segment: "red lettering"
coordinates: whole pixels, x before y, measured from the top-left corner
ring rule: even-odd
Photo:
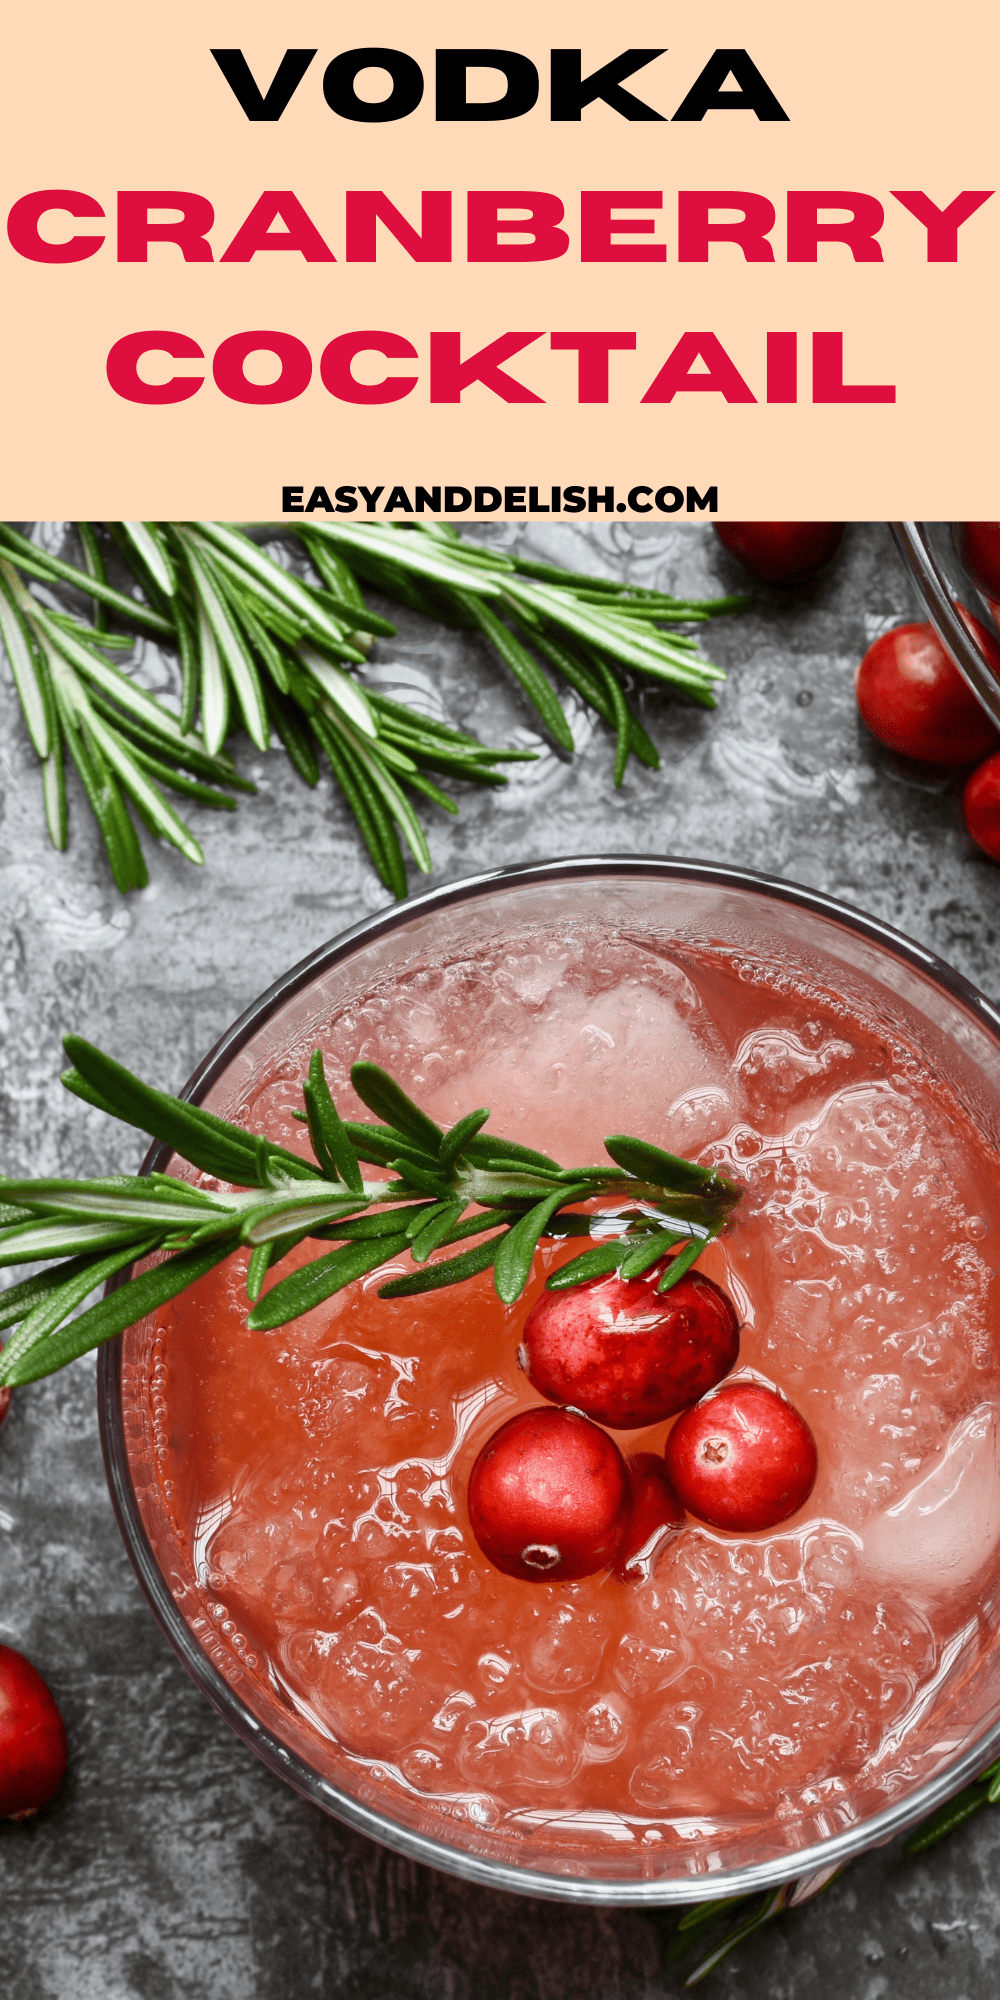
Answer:
[[[678,260],[685,262],[708,262],[710,242],[731,242],[741,249],[747,263],[773,263],[774,250],[766,235],[774,226],[776,218],[774,206],[766,197],[750,192],[720,191],[680,191],[678,198]],[[743,211],[739,220],[710,220],[713,211],[735,209]]]
[[[813,402],[829,404],[894,404],[896,399],[895,386],[886,384],[846,385],[843,379],[843,333],[830,331],[813,333]]]
[[[320,363],[321,378],[326,389],[339,400],[362,405],[386,404],[397,401],[409,394],[416,385],[417,377],[389,376],[376,384],[358,383],[352,372],[351,363],[359,353],[374,352],[391,359],[402,358],[417,359],[417,351],[407,340],[391,332],[364,330],[344,334],[330,341],[323,351]]]
[[[793,331],[769,331],[766,336],[767,370],[766,400],[770,404],[788,404],[797,402],[797,334]]]
[[[660,210],[663,205],[662,191],[600,191],[586,190],[581,193],[581,262],[662,262],[666,260],[666,245],[640,245],[613,243],[611,236],[625,234],[651,234],[655,228],[655,221],[617,213],[622,206]]]
[[[609,353],[613,350],[634,350],[637,346],[635,332],[608,332],[587,330],[575,332],[553,332],[550,337],[550,347],[557,351],[576,351],[578,355],[578,402],[606,404],[609,398]]]
[[[459,403],[464,389],[480,382],[507,403],[540,403],[545,401],[514,378],[505,373],[500,364],[542,336],[539,332],[507,332],[462,361],[461,356],[461,333],[451,331],[431,332],[430,341],[431,372],[430,403]]]
[[[311,378],[312,364],[308,348],[296,337],[279,331],[255,330],[234,335],[223,341],[216,351],[213,361],[213,376],[219,390],[231,400],[250,405],[268,405],[292,401],[304,392]],[[265,384],[253,383],[245,375],[245,362],[255,352],[273,353],[280,361],[280,372],[275,381]]]
[[[215,222],[213,205],[200,194],[170,190],[126,190],[118,193],[118,262],[146,263],[149,242],[171,242],[180,248],[185,262],[211,263],[214,257],[205,235]],[[150,222],[149,209],[174,209],[178,211],[177,220]]]
[[[789,191],[787,197],[787,261],[792,262],[817,262],[819,242],[841,242],[850,249],[855,262],[883,262],[883,252],[875,237],[884,222],[884,209],[876,198],[864,193],[839,190]],[[820,210],[848,210],[848,217],[839,221],[819,221]]]
[[[415,262],[449,262],[451,258],[451,191],[423,191],[421,195],[421,232],[417,232],[382,191],[347,191],[346,196],[346,262],[375,262],[377,254],[377,224],[379,220]]]
[[[923,191],[892,191],[893,197],[927,229],[927,262],[957,262],[957,229],[989,199],[994,191],[963,190],[944,210],[938,208]]]
[[[78,191],[63,189],[46,189],[27,194],[14,203],[8,215],[7,232],[12,247],[21,256],[40,263],[61,264],[82,261],[96,254],[105,240],[103,236],[74,236],[64,243],[54,244],[41,237],[38,228],[41,217],[52,211],[60,211],[74,218],[104,217],[104,210],[92,197]]]
[[[164,384],[150,385],[138,376],[138,362],[148,353],[164,353],[175,359],[204,359],[203,350],[190,338],[172,331],[150,330],[125,336],[114,344],[107,357],[106,369],[108,381],[115,393],[127,400],[140,404],[159,405],[182,402],[198,392],[204,378],[176,376]]]
[[[642,403],[670,403],[679,391],[718,392],[730,403],[755,403],[756,399],[715,334],[709,331],[689,331],[682,335],[643,398]],[[699,358],[707,364],[704,372],[692,372],[692,365]]]
[[[263,193],[221,257],[220,262],[249,262],[258,251],[299,251],[308,263],[335,261],[332,253],[293,192],[268,190]],[[274,231],[270,225],[278,218],[287,225],[284,231]]]
[[[468,223],[467,256],[469,262],[526,262],[547,261],[563,256],[568,248],[569,240],[565,231],[557,226],[564,217],[563,203],[554,195],[538,191],[506,190],[502,191],[470,191],[468,195]],[[514,233],[530,236],[529,242],[500,243],[500,236]],[[505,215],[503,211],[518,211],[517,215]]]

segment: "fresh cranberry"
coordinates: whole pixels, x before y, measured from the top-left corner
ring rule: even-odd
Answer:
[[[638,1279],[604,1278],[569,1290],[543,1294],[526,1319],[518,1358],[533,1384],[548,1400],[580,1410],[595,1420],[618,1430],[650,1426],[693,1404],[732,1369],[739,1353],[739,1325],[731,1300],[717,1285],[698,1271],[680,1280],[671,1291],[658,1296],[656,1287],[663,1265]]]
[[[967,522],[962,525],[959,537],[961,555],[967,569],[989,597],[1000,597],[1000,522]]]
[[[1000,862],[1000,752],[990,757],[975,770],[967,781],[963,793],[963,810],[968,831],[983,851],[995,861]]]
[[[615,1562],[615,1575],[622,1581],[638,1581],[648,1576],[664,1542],[684,1521],[684,1510],[670,1484],[663,1459],[655,1453],[640,1453],[627,1461],[630,1490],[630,1506]]]
[[[500,1427],[480,1452],[469,1479],[468,1500],[470,1523],[483,1553],[502,1572],[529,1581],[560,1581],[580,1578],[610,1566],[616,1554],[627,1511],[629,1488],[624,1459],[612,1439],[582,1416],[566,1410],[534,1409],[517,1414]]]
[[[800,581],[816,572],[835,554],[843,535],[845,523],[790,522],[728,522],[713,525],[718,539],[755,577],[764,582],[781,584]]]
[[[670,1481],[686,1510],[711,1526],[740,1533],[771,1528],[799,1510],[812,1490],[817,1470],[816,1445],[809,1427],[789,1403],[767,1387],[741,1381],[725,1387],[680,1418],[667,1439],[665,1462]]]
[[[0,1423],[2,1423],[9,1409],[12,1393],[10,1387],[0,1388]]]
[[[0,1818],[22,1819],[33,1815],[57,1791],[66,1769],[67,1749],[64,1726],[53,1696],[35,1668],[18,1651],[0,1644]]]
[[[881,743],[907,757],[944,766],[972,763],[997,745],[997,731],[928,622],[898,626],[875,641],[863,658],[855,678],[856,701],[863,721]],[[958,607],[970,630],[987,652],[1000,653],[982,625],[962,607]]]

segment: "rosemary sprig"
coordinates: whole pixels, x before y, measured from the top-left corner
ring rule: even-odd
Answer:
[[[916,1828],[904,1844],[904,1853],[911,1858],[922,1854],[942,1840],[986,1805],[994,1805],[1000,1802],[1000,1760],[986,1769],[975,1782],[967,1786]]]
[[[693,601],[504,554],[464,541],[449,525],[311,521],[293,524],[319,582],[293,575],[234,524],[121,522],[108,525],[143,594],[140,600],[110,586],[94,524],[77,522],[85,568],[52,556],[7,526],[0,526],[0,551],[9,585],[0,595],[0,627],[31,738],[41,759],[49,832],[57,848],[66,846],[65,749],[71,754],[100,827],[119,888],[141,886],[148,877],[125,800],[152,829],[198,861],[202,851],[159,790],[164,785],[209,805],[234,808],[224,789],[240,783],[223,748],[230,728],[241,722],[260,751],[277,735],[303,781],[315,787],[325,760],[355,819],[379,877],[399,899],[408,893],[404,846],[422,873],[432,862],[414,796],[453,814],[459,808],[437,777],[495,786],[507,783],[500,764],[533,758],[533,751],[492,747],[358,684],[351,671],[363,665],[373,638],[394,636],[394,626],[368,609],[358,578],[415,610],[482,635],[520,685],[558,748],[573,752],[572,731],[550,675],[552,669],[616,732],[614,783],[621,785],[631,755],[655,770],[660,758],[629,698],[633,682],[668,684],[708,708],[723,672],[700,657],[695,638],[675,628],[743,607],[745,597]],[[179,720],[115,669],[106,652],[130,645],[130,636],[108,630],[108,612],[178,647],[182,685]],[[43,606],[14,573],[50,585],[73,584],[97,605],[94,625]],[[122,745],[122,709],[131,724]]]
[[[116,884],[121,891],[147,885],[148,873],[128,803],[153,835],[166,839],[194,863],[203,863],[203,850],[164,793],[164,787],[218,809],[235,810],[231,788],[255,789],[239,777],[229,756],[209,752],[200,737],[186,735],[172,715],[104,656],[109,636],[102,628],[50,611],[26,588],[16,568],[27,567],[9,529],[0,538],[0,632],[33,746],[42,762],[43,794],[50,837],[56,849],[65,850],[68,837],[65,778],[66,753],[75,765],[102,838]],[[131,601],[122,597],[115,608],[131,607]]]
[[[825,1891],[849,1864],[829,1866],[760,1894],[740,1895],[700,1903],[685,1910],[678,1923],[675,1936],[667,1954],[667,1965],[674,1965],[712,1938],[708,1951],[698,1959],[684,1981],[685,1988],[692,1988],[705,1978],[746,1939],[788,1910],[800,1907]],[[714,1936],[721,1917],[737,1913],[736,1921]]]
[[[366,1273],[408,1251],[416,1269],[381,1286],[379,1297],[397,1299],[460,1282],[492,1266],[496,1293],[508,1305],[521,1297],[541,1239],[590,1235],[592,1218],[582,1205],[612,1196],[636,1204],[620,1215],[621,1236],[569,1260],[548,1282],[561,1288],[619,1268],[628,1275],[668,1257],[657,1290],[665,1293],[726,1225],[742,1189],[720,1173],[621,1134],[604,1142],[614,1167],[562,1168],[547,1155],[487,1133],[488,1109],[476,1110],[445,1132],[389,1076],[369,1061],[354,1064],[351,1083],[375,1121],[341,1120],[316,1050],[302,1091],[314,1162],[148,1085],[79,1036],[65,1038],[71,1066],[61,1080],[72,1093],[165,1144],[193,1167],[228,1186],[210,1190],[162,1173],[91,1180],[0,1178],[0,1267],[65,1261],[0,1295],[0,1326],[19,1322],[0,1359],[0,1387],[36,1380],[104,1342],[187,1287],[241,1246],[251,1250],[247,1281],[250,1331],[269,1330],[295,1319]],[[268,1272],[306,1238],[338,1244],[263,1291]],[[169,1256],[82,1312],[77,1310],[91,1289],[157,1251]],[[476,1237],[486,1239],[455,1257],[431,1263],[434,1252]],[[365,1179],[361,1162],[392,1173],[392,1179]]]
[[[139,623],[176,643],[181,662],[182,690],[180,721],[143,694],[142,719],[148,727],[199,746],[213,776],[231,784],[234,768],[223,748],[231,724],[242,721],[257,748],[267,750],[273,729],[305,783],[316,786],[324,758],[355,817],[380,879],[401,899],[408,889],[402,841],[422,873],[431,871],[430,849],[411,794],[455,814],[455,801],[428,772],[492,787],[507,783],[500,764],[533,759],[533,751],[489,747],[468,733],[422,716],[381,694],[369,694],[344,669],[362,664],[374,635],[392,636],[395,627],[368,610],[353,574],[331,549],[313,550],[319,585],[292,575],[240,531],[219,522],[161,524],[135,521],[110,524],[112,534],[145,595],[142,605],[109,587],[93,524],[77,522],[87,570],[51,557],[11,529],[0,529],[0,554],[30,577],[53,584],[71,582],[103,607],[139,615]],[[102,831],[119,887],[140,886],[146,879],[142,855],[114,787],[117,765],[110,780],[68,741]],[[63,650],[79,668],[81,648],[113,644],[116,636],[45,609],[17,582],[23,615],[62,633]],[[36,750],[49,739],[40,726],[38,699],[18,653],[11,666]],[[135,686],[100,656],[104,692],[128,707]],[[231,806],[232,801],[189,780],[179,788],[207,803]],[[48,815],[55,844],[65,846],[65,810]],[[149,744],[139,761],[146,777],[164,781],[162,769],[148,768]],[[189,859],[202,857],[185,828]],[[167,832],[155,813],[145,815],[156,832]],[[2,629],[8,652],[18,636]],[[198,718],[202,736],[190,736]]]
[[[821,1893],[850,1864],[843,1864],[787,1884],[760,1897],[748,1895],[703,1902],[688,1908],[678,1922],[675,1938],[666,1956],[670,1966],[685,1958],[712,1935],[724,1915],[740,1912],[735,1923],[713,1937],[706,1956],[699,1958],[684,1981],[686,1989],[697,1985],[748,1937],[788,1909],[799,1907]],[[914,1829],[904,1844],[903,1853],[909,1858],[918,1857],[934,1847],[984,1807],[1000,1804],[1000,1761],[996,1762]]]
[[[669,685],[704,707],[716,706],[713,688],[726,674],[699,655],[696,638],[672,628],[744,609],[752,600],[741,594],[712,600],[683,600],[642,586],[599,578],[466,542],[450,525],[315,520],[294,528],[318,565],[324,548],[335,551],[358,575],[391,598],[459,628],[476,629],[492,644],[533,704],[554,742],[565,751],[573,751],[572,734],[555,690],[536,655],[565,680],[616,733],[615,783],[620,786],[631,754],[652,769],[659,769],[660,757],[628,698],[632,680]]]

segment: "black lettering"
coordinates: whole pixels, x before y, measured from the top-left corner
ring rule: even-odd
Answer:
[[[356,493],[357,489],[353,486],[341,485],[336,490],[336,497],[337,505],[335,511],[339,513],[352,513],[357,511],[357,502]]]
[[[363,485],[359,485],[358,489],[365,500],[367,513],[372,513],[376,511],[376,505],[379,497],[384,490],[384,486],[380,485],[374,489],[369,489]]]
[[[532,109],[540,91],[538,73],[533,63],[521,54],[501,49],[450,49],[436,51],[436,118],[438,122],[486,122],[520,117]],[[467,70],[479,67],[497,70],[506,78],[506,89],[503,97],[487,102],[469,103],[467,99]]]
[[[742,49],[717,49],[674,114],[674,122],[700,122],[708,110],[754,110],[760,122],[789,122],[786,114],[747,52]],[[739,86],[737,91],[723,91],[722,86],[731,75]]]
[[[444,488],[444,509],[445,513],[463,512],[468,510],[472,503],[472,496],[469,490],[461,486],[450,485]]]
[[[647,513],[653,510],[648,502],[640,505],[639,495],[644,495],[648,496],[652,494],[652,489],[647,486],[636,486],[631,489],[628,496],[628,507],[632,512]]]
[[[410,115],[422,100],[424,82],[422,72],[412,57],[397,50],[371,47],[347,51],[332,60],[323,74],[323,94],[328,105],[336,115],[354,122],[374,123],[391,122]],[[355,90],[356,77],[366,67],[386,70],[392,80],[392,88],[385,100],[368,102],[358,97]]]
[[[601,509],[607,512],[615,511],[614,486],[607,486],[601,491],[595,485],[588,488],[588,513],[594,513]]]
[[[396,511],[401,511],[408,514],[415,511],[404,488],[398,485],[393,488],[382,512],[387,515]]]
[[[507,486],[504,490],[504,505],[506,513],[522,513],[526,512],[525,501],[525,486]]]
[[[430,489],[422,486],[417,486],[415,494],[415,509],[418,514],[428,510],[435,515],[441,512],[441,486],[435,486]]]
[[[301,485],[297,486],[282,486],[282,512],[304,512],[302,498],[304,489]]]
[[[649,121],[664,122],[662,115],[621,87],[622,80],[667,51],[660,49],[630,49],[586,78],[582,78],[582,52],[578,49],[553,49],[551,53],[551,119],[556,122],[579,122],[584,107],[599,99],[630,122]]]
[[[334,510],[325,487],[318,486],[313,489],[304,511],[310,513],[319,510],[330,512]]]
[[[287,49],[266,94],[262,94],[240,49],[212,49],[212,54],[247,118],[253,122],[276,122],[282,115],[317,51],[313,49]]]
[[[500,489],[490,486],[476,486],[475,491],[475,512],[480,513],[493,512],[498,510],[503,502],[503,495]]]
[[[539,487],[530,485],[528,496],[528,511],[533,514],[546,514],[550,512],[550,507],[546,504],[539,504]]]
[[[687,513],[706,510],[713,514],[718,511],[718,493],[716,485],[708,488],[703,496],[699,495],[694,487],[689,485],[687,489],[686,508]]]
[[[679,510],[684,505],[684,495],[681,489],[674,486],[665,486],[658,490],[655,496],[655,505],[659,511],[670,514]],[[668,502],[667,495],[671,496]]]
[[[553,486],[551,489],[551,511],[558,514],[561,510],[561,490],[559,486]]]
[[[582,486],[569,486],[564,489],[563,496],[563,511],[572,514],[584,512],[586,508],[586,500],[585,491]]]

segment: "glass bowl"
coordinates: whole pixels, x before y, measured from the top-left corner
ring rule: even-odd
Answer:
[[[895,541],[922,599],[928,617],[961,673],[994,723],[1000,728],[1000,628],[997,621],[997,607],[984,595],[963,564],[960,549],[960,523],[892,522]],[[958,606],[962,606],[977,618],[998,649],[992,660],[959,614]]]
[[[319,1739],[281,1691],[250,1671],[226,1642],[219,1616],[165,1515],[158,1479],[150,1387],[152,1324],[146,1321],[100,1351],[98,1380],[101,1433],[111,1497],[130,1557],[152,1610],[179,1659],[220,1714],[271,1770],[323,1809],[398,1852],[486,1886],[579,1903],[659,1905],[747,1893],[828,1870],[919,1820],[980,1771],[1000,1751],[1000,1648],[987,1651],[959,1688],[936,1694],[942,1732],[933,1738],[933,1774],[920,1781],[902,1775],[895,1792],[860,1795],[834,1826],[821,1812],[718,1847],[695,1826],[688,1847],[667,1852],[629,1838],[597,1848],[546,1831],[559,1808],[532,1816],[539,1823],[517,1841],[437,1802],[393,1790],[328,1740],[318,1760]],[[669,947],[671,940],[762,954],[840,994],[919,1050],[954,1091],[990,1145],[1000,1148],[1000,1013],[941,960],[879,922],[818,893],[751,873],[705,863],[624,857],[571,859],[494,872],[438,889],[369,918],[300,963],[246,1011],[199,1066],[182,1094],[222,1115],[235,1116],[261,1064],[299,1046],[373,985],[516,931],[588,924]],[[144,1168],[165,1168],[169,1154],[154,1146]]]

